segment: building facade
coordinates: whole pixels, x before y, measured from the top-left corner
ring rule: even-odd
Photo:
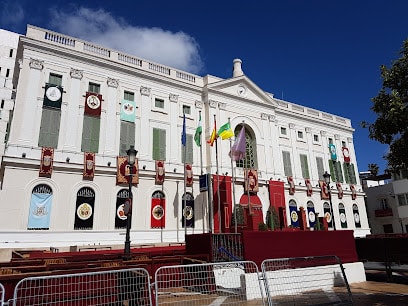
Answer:
[[[123,214],[124,203],[129,196],[126,152],[132,144],[138,151],[132,186],[133,210],[131,229],[131,244],[167,242],[183,242],[186,234],[209,232],[232,232],[243,229],[258,230],[263,222],[275,229],[300,228],[304,230],[317,228],[317,217],[324,218],[329,229],[352,230],[357,238],[370,233],[358,171],[353,141],[353,129],[348,119],[278,99],[261,89],[243,73],[241,60],[233,60],[233,75],[228,80],[209,75],[202,77],[155,63],[71,37],[29,25],[25,36],[20,37],[17,56],[18,68],[15,78],[16,93],[13,119],[1,166],[3,175],[0,196],[0,234],[3,247],[36,247],[123,243],[126,218]],[[224,140],[218,138],[212,147],[206,143],[213,131],[229,122],[236,137],[245,128],[245,159],[232,162],[229,153],[237,137]],[[200,174],[210,174],[209,191],[200,191]],[[194,134],[201,121],[202,129],[202,147],[195,145]],[[322,182],[325,170],[331,174],[330,189]]]

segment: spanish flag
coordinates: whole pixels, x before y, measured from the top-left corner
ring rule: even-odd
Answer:
[[[212,132],[209,140],[207,140],[207,143],[211,146],[213,146],[214,142],[216,139],[217,137],[216,128],[214,125],[214,128]]]

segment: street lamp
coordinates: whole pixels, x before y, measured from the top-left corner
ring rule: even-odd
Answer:
[[[138,152],[139,151],[135,150],[133,145],[131,145],[129,149],[126,152],[128,157],[127,159],[127,163],[129,167],[129,197],[124,206],[124,211],[127,217],[126,222],[126,233],[124,253],[126,258],[130,258],[131,254],[130,249],[130,231],[131,227],[132,209],[133,200],[132,189],[132,185],[133,167],[135,163],[136,159],[136,156]]]
[[[326,171],[325,172],[323,175],[323,177],[327,187],[329,196],[330,210],[332,221],[334,231],[335,230],[336,230],[335,222],[334,217],[333,211],[332,198],[330,186],[330,179],[331,175]]]

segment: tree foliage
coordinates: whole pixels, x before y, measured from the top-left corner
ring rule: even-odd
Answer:
[[[389,145],[389,151],[384,157],[387,161],[387,166],[388,170],[395,171],[408,168],[408,73],[408,39],[404,42],[400,53],[401,57],[393,62],[390,69],[383,65],[380,68],[383,81],[382,87],[377,96],[372,98],[373,106],[370,108],[377,114],[377,118],[374,123],[362,123],[362,127],[368,127],[369,131],[369,137],[374,140],[379,141],[380,143]]]

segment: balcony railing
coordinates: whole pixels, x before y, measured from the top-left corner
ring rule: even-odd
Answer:
[[[375,210],[375,216],[378,217],[384,217],[393,216],[393,212],[391,208],[387,208],[389,209],[385,209]]]

